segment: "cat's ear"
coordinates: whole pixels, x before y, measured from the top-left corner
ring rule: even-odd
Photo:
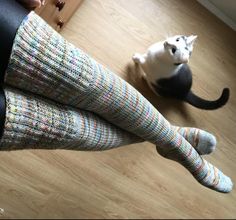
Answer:
[[[166,40],[164,43],[164,48],[167,49],[171,48],[173,45],[171,44]]]
[[[192,35],[188,37],[187,38],[187,45],[189,46],[193,46],[194,43],[197,38],[197,35]]]

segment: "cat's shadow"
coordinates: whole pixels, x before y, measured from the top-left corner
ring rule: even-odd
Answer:
[[[182,101],[174,99],[161,97],[155,94],[151,90],[146,82],[143,77],[142,71],[138,65],[129,63],[126,67],[125,76],[125,80],[126,80],[141,93],[144,97],[148,99],[164,117],[169,118],[170,115],[173,115],[173,112],[179,116],[181,116],[183,120],[187,123],[191,122],[191,124],[195,124],[195,120],[194,119],[186,107],[187,104]]]

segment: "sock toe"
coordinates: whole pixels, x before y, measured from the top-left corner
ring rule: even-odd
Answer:
[[[233,187],[233,183],[231,179],[230,177],[229,179],[229,177],[225,175],[219,170],[218,173],[219,171],[219,183],[217,184],[217,188],[219,192],[228,193],[231,191],[232,191]]]
[[[215,150],[217,142],[215,136],[207,132],[204,132],[204,136],[202,133],[202,138],[199,139],[199,142],[197,147],[198,151],[202,154],[209,154],[213,152]]]

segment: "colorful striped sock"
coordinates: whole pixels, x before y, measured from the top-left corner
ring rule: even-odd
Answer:
[[[156,148],[159,153],[159,154],[168,159],[170,159],[178,162],[184,166],[189,170],[191,170],[194,177],[203,185],[214,190],[221,192],[229,192],[233,189],[233,184],[230,178],[223,174],[220,170],[204,159],[200,157],[196,151],[190,149],[189,153],[184,155],[179,152],[184,149],[181,146],[182,149],[175,148],[171,149],[166,147],[160,146],[162,147],[158,146]],[[185,146],[186,147],[185,149],[189,147]]]
[[[190,171],[193,176],[202,184],[213,189],[224,192],[228,192],[232,190],[232,181],[221,172],[216,173],[212,171],[211,167],[201,157],[196,151],[179,133],[175,131],[167,120],[134,88],[109,70],[98,63],[88,55],[68,42],[57,33],[50,27],[38,16],[32,12],[22,23],[17,33],[5,77],[5,82],[13,86],[39,94],[59,102],[90,111],[95,113],[121,128],[157,145],[162,155],[177,161]],[[213,175],[215,178],[208,178]]]
[[[10,88],[4,90],[6,102],[6,112],[4,129],[0,144],[0,150],[15,150],[31,148],[32,149],[62,149],[94,151],[106,150],[133,143],[141,142],[143,140],[109,123],[95,114],[82,110],[77,110],[51,102],[42,99]]]
[[[209,154],[215,150],[216,146],[216,140],[215,136],[208,132],[197,128],[187,127],[181,127],[173,126],[172,128],[184,137],[197,151],[200,155]]]

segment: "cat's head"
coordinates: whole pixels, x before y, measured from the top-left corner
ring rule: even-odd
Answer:
[[[166,39],[164,42],[164,48],[166,56],[167,57],[169,61],[173,62],[173,64],[177,65],[182,63],[186,63],[188,62],[191,55],[193,49],[193,45],[197,37],[196,35],[186,36],[181,35],[177,35]]]

